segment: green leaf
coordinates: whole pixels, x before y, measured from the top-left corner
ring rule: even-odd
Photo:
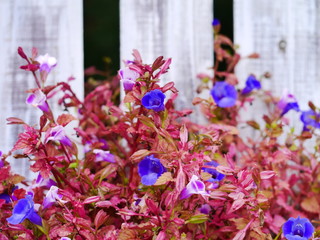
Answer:
[[[208,215],[204,214],[200,214],[192,216],[189,220],[186,221],[186,223],[190,223],[197,224],[205,222],[208,220]]]
[[[78,167],[78,163],[74,162],[70,164],[69,167],[70,168],[77,168]]]

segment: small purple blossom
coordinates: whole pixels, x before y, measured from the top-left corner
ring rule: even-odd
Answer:
[[[40,173],[39,172],[35,182],[32,186],[33,188],[38,187],[45,187],[49,189],[50,189],[51,186],[56,186],[57,184],[54,180],[50,178],[44,179]]]
[[[10,203],[11,202],[11,198],[9,194],[5,193],[1,193],[0,195],[0,199],[6,200],[5,201],[6,203]]]
[[[155,184],[157,180],[166,170],[165,168],[160,161],[160,159],[156,158],[152,155],[150,155],[141,160],[138,166],[138,172],[141,178],[141,182],[145,185],[151,185]]]
[[[224,108],[231,107],[235,105],[236,104],[237,96],[237,92],[234,86],[229,84],[226,82],[216,82],[214,86],[211,90],[211,94],[214,100],[219,107]]]
[[[318,114],[312,110],[307,110],[309,111],[302,111],[300,118],[304,125],[303,130],[304,131],[309,131],[310,127],[319,128],[320,128],[320,114]]]
[[[55,126],[57,127],[51,128],[46,132],[45,140],[45,144],[46,143],[50,141],[58,141],[62,144],[68,146],[72,146],[72,143],[70,139],[66,136],[64,127],[60,125]]]
[[[11,217],[7,218],[7,221],[11,224],[19,224],[25,220],[25,219],[29,219],[32,223],[42,226],[42,221],[40,216],[35,212],[34,207],[34,203],[32,197],[28,195],[23,199],[20,199],[16,205],[14,206],[13,213]]]
[[[60,240],[72,240],[68,237],[61,237]]]
[[[203,171],[208,173],[212,175],[212,178],[211,178],[206,181],[213,182],[217,182],[221,180],[225,177],[225,175],[219,172],[212,168],[207,168],[204,166],[215,167],[219,166],[220,165],[216,162],[214,161],[210,161],[212,162],[205,163],[203,168],[202,169]]]
[[[96,156],[96,160],[94,161],[99,162],[104,161],[112,163],[116,163],[115,156],[108,151],[106,151],[99,149],[94,149],[93,152]]]
[[[38,89],[26,99],[26,103],[35,106],[33,107],[38,107],[40,109],[45,112],[49,112],[49,107],[46,101],[46,95],[39,89]]]
[[[299,111],[300,111],[299,106],[296,99],[293,95],[286,92],[284,92],[283,96],[277,104],[277,106],[282,112],[281,111],[281,116],[282,116],[292,109],[292,110]]]
[[[120,69],[119,72],[119,76],[120,76],[123,83],[124,90],[127,91],[131,91],[136,82],[136,79],[140,77],[139,73],[127,67],[128,68]]]
[[[47,54],[43,55],[41,55],[36,58],[36,61],[39,62],[40,71],[44,71],[48,73],[57,65],[57,61],[56,58],[52,57]]]
[[[163,94],[161,90],[157,89],[155,89],[145,94],[141,101],[143,106],[148,109],[151,109],[157,112],[162,111],[165,109],[164,102],[165,96],[166,98],[165,94]]]
[[[211,209],[210,205],[206,204],[203,204],[199,209],[199,211],[203,214],[207,214],[208,215],[210,213]]]
[[[43,203],[43,207],[46,208],[50,207],[57,201],[64,203],[67,201],[62,200],[62,195],[58,193],[59,189],[59,188],[55,186],[51,186],[51,187],[47,193],[45,198],[44,199]]]
[[[182,191],[180,195],[180,200],[188,198],[192,195],[195,194],[199,194],[203,196],[209,196],[209,195],[205,189],[205,184],[200,180],[199,179],[196,175],[193,175],[190,181],[187,185]]]
[[[289,220],[285,222],[282,228],[283,233],[284,237],[288,240],[307,240],[312,236],[314,232],[314,228],[313,226],[307,218],[303,218],[297,217],[299,218],[289,218]]]
[[[260,81],[257,80],[254,75],[250,75],[247,79],[246,81],[246,85],[242,91],[242,94],[248,94],[254,90],[255,89],[259,89],[261,88],[261,84]]]
[[[212,26],[217,26],[221,24],[220,21],[220,20],[215,18],[212,22]]]

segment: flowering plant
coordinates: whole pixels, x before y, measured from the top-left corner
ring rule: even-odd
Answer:
[[[147,239],[163,240],[168,239],[307,239],[319,237],[320,190],[320,165],[318,161],[319,150],[317,144],[314,151],[309,152],[305,146],[312,136],[318,140],[316,131],[319,126],[319,110],[310,102],[310,110],[302,111],[303,132],[284,131],[290,122],[284,117],[289,110],[301,111],[293,95],[286,95],[280,100],[261,88],[261,83],[255,76],[250,75],[244,88],[240,88],[233,73],[234,66],[239,58],[235,51],[227,51],[222,47],[227,44],[233,49],[231,42],[223,36],[216,33],[216,61],[214,78],[202,75],[201,89],[212,88],[206,99],[195,98],[194,104],[200,106],[209,123],[202,125],[189,120],[190,110],[176,111],[173,102],[179,93],[172,82],[160,87],[158,81],[169,69],[171,59],[157,58],[152,65],[144,64],[138,52],[133,51],[134,61],[127,61],[127,66],[118,72],[125,92],[122,108],[115,104],[113,86],[108,82],[96,88],[81,102],[66,82],[60,82],[52,86],[46,86],[46,79],[57,63],[50,55],[38,56],[35,49],[29,58],[20,47],[17,53],[28,62],[22,69],[29,71],[34,75],[37,87],[31,90],[26,102],[42,113],[37,127],[31,126],[20,119],[12,117],[7,119],[9,124],[22,124],[24,129],[10,153],[1,155],[0,168],[0,239]],[[238,130],[240,114],[254,98],[263,95],[269,115],[264,115],[262,123],[247,121],[246,126],[260,133],[257,139],[243,138]],[[18,161],[28,158],[32,165],[30,169],[39,175],[31,184],[11,171],[7,158],[14,158]],[[62,93],[59,102],[66,108],[76,108],[78,115],[64,113],[55,118],[47,101],[57,92]],[[71,122],[78,119],[78,126],[71,132],[66,130]],[[218,64],[222,61],[227,62],[227,69],[219,72]],[[281,141],[280,136],[285,136],[285,142]],[[12,154],[19,149],[20,154]]]

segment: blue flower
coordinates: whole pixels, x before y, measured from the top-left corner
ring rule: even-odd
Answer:
[[[282,116],[292,109],[292,110],[299,111],[300,111],[299,106],[295,97],[293,96],[295,95],[290,94],[285,91],[282,97],[278,103],[277,106],[281,111],[282,109],[281,116]]]
[[[166,170],[158,158],[156,158],[152,155],[146,157],[139,163],[138,168],[138,172],[141,178],[141,182],[145,185],[151,185],[155,184],[157,180]]]
[[[218,106],[222,108],[231,107],[235,105],[236,103],[237,96],[237,92],[234,86],[229,84],[225,82],[216,82],[216,83],[212,89],[211,90],[211,94],[214,100]]]
[[[11,217],[7,218],[7,221],[11,224],[19,224],[25,220],[25,219],[29,219],[32,223],[42,226],[42,221],[40,216],[35,212],[34,207],[34,203],[31,196],[27,195],[26,194],[26,198],[22,199],[20,199],[13,209],[13,213]]]
[[[11,202],[11,198],[9,194],[5,193],[1,193],[3,194],[0,194],[0,199],[6,200],[5,201],[6,203],[10,203]]]
[[[141,101],[143,106],[148,109],[151,109],[157,112],[165,110],[164,109],[164,102],[165,96],[159,89],[155,89],[145,94]]]
[[[285,222],[282,228],[284,236],[287,240],[307,240],[313,235],[314,229],[313,225],[312,225],[308,219],[299,217],[297,218],[289,218],[289,220]]]
[[[303,131],[309,131],[309,128],[312,127],[316,128],[320,128],[320,124],[319,119],[320,121],[320,115],[313,111],[314,110],[311,110],[307,111],[302,111],[300,118],[304,125]]]
[[[212,26],[215,26],[220,25],[220,20],[215,18],[212,22]]]
[[[255,89],[260,89],[261,87],[260,81],[257,80],[254,75],[250,75],[247,79],[246,81],[246,85],[244,89],[242,90],[242,94],[248,94]]]
[[[213,182],[217,182],[223,179],[225,176],[224,174],[220,173],[214,169],[210,168],[207,168],[203,167],[202,169],[203,171],[208,173],[212,175],[212,178],[211,178],[206,181]],[[210,166],[217,167],[219,164],[216,162],[214,161],[212,161],[207,163],[203,166]]]

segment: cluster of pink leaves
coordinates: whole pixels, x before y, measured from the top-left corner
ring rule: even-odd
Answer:
[[[236,127],[240,110],[254,95],[240,97],[236,106],[224,109],[217,107],[212,98],[194,100],[194,104],[199,104],[204,114],[210,122],[204,125],[195,124],[187,117],[191,110],[177,111],[174,107],[174,100],[179,95],[172,82],[160,87],[159,80],[168,70],[172,59],[157,58],[152,65],[144,64],[138,52],[134,51],[134,61],[129,62],[127,67],[140,75],[126,95],[121,108],[114,104],[114,88],[108,83],[103,84],[87,95],[82,103],[65,81],[52,86],[45,86],[46,75],[40,70],[40,81],[37,76],[39,67],[34,49],[32,58],[22,57],[29,60],[27,67],[22,68],[34,74],[38,87],[29,92],[40,90],[48,99],[58,92],[63,93],[59,104],[77,109],[78,117],[66,112],[55,118],[50,108],[34,110],[43,112],[38,127],[31,126],[16,118],[8,118],[9,124],[23,124],[25,129],[10,153],[2,155],[4,165],[0,170],[0,193],[11,195],[11,202],[0,199],[0,239],[61,239],[66,236],[72,239],[154,239],[158,240],[171,239],[270,239],[281,234],[281,226],[290,217],[302,216],[314,220],[319,217],[320,209],[319,201],[320,197],[318,151],[310,155],[304,148],[304,142],[311,137],[313,132],[298,134],[288,133],[285,143],[281,144],[278,140],[286,123],[276,110],[264,117],[265,125],[260,127],[258,123],[249,120],[248,125],[259,131],[261,136],[258,140],[242,139]],[[40,173],[44,181],[55,180],[60,198],[48,208],[43,205],[49,187],[45,184],[26,183],[22,177],[11,173],[7,157],[15,157],[17,162],[29,159],[32,171]],[[42,226],[32,224],[28,219],[18,224],[9,224],[6,219],[12,215],[12,211],[18,200],[24,198],[28,192],[32,193],[37,212],[42,220]],[[138,173],[138,164],[145,157],[151,155],[159,159],[166,169],[153,186],[144,186]],[[146,93],[156,89],[166,94],[165,109],[158,112],[145,108],[140,102]],[[61,130],[77,118],[80,125],[74,130],[83,149],[66,136],[53,138],[53,128]],[[194,175],[204,183],[206,194],[195,194],[180,200],[180,195]],[[203,165],[214,160],[219,164],[215,169],[226,176],[214,186],[208,180],[213,176],[202,170]],[[112,161],[100,161],[97,152],[106,152],[113,155]],[[223,73],[225,78],[236,79],[231,71]],[[268,103],[276,104],[277,100],[268,94]],[[227,57],[225,51],[220,48],[221,60]],[[229,59],[230,65],[234,65],[236,60]],[[22,150],[20,154],[14,154],[16,150]],[[207,212],[200,211],[205,206]],[[71,143],[62,140],[69,139]],[[14,187],[20,183],[20,188]]]

